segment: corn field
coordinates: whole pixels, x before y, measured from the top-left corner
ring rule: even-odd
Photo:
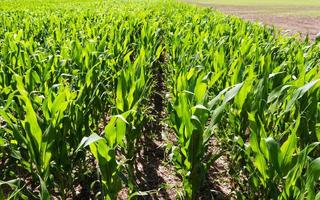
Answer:
[[[173,1],[95,1],[91,0],[49,1],[4,0],[0,2],[0,199],[172,199],[217,199],[216,190],[208,185],[217,184],[218,178],[211,179],[213,166],[223,157],[228,167],[231,191],[220,199],[320,199],[319,177],[320,173],[320,46],[318,41],[282,35],[277,29],[249,22],[208,9]],[[166,190],[168,185],[146,190],[142,188],[139,161],[148,138],[152,140],[160,136],[165,150],[160,160],[173,171],[178,180],[174,187],[175,196],[160,197],[161,191]],[[204,189],[210,189],[209,195],[202,196]],[[145,165],[155,164],[145,161]]]

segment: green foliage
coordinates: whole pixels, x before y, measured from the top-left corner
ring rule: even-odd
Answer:
[[[320,196],[317,186],[319,175],[320,103],[320,71],[319,67],[320,53],[318,42],[311,42],[281,36],[277,30],[248,22],[207,9],[199,8],[171,1],[93,1],[89,0],[71,1],[19,1],[2,1],[0,9],[0,163],[7,164],[0,167],[0,198],[17,199],[49,199],[54,196],[64,199],[71,197],[76,198],[76,187],[84,181],[96,195],[92,198],[115,199],[125,186],[129,189],[129,198],[149,194],[139,190],[136,159],[143,143],[143,133],[148,134],[148,126],[152,105],[152,94],[167,93],[168,120],[159,123],[169,122],[177,140],[172,142],[172,162],[182,182],[184,199],[198,199],[211,166],[221,154],[226,154],[230,163],[230,174],[235,185],[233,193],[240,199],[314,199]],[[156,78],[159,74],[161,70],[166,91],[158,91]],[[213,142],[221,145],[222,151],[212,151]]]

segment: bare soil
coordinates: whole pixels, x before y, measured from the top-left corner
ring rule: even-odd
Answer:
[[[200,6],[210,7],[216,10],[218,10],[229,15],[235,15],[247,20],[255,22],[260,22],[263,24],[270,26],[274,26],[280,29],[284,33],[290,35],[295,35],[297,34],[303,38],[309,35],[310,39],[315,39],[316,35],[320,32],[320,16],[307,15],[310,12],[320,12],[320,7],[318,6],[280,6],[261,6],[221,5],[215,5],[211,3],[195,3]],[[192,1],[188,1],[186,2],[192,3]]]

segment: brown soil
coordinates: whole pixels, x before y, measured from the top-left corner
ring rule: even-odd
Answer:
[[[211,7],[214,9],[218,10],[230,15],[235,15],[247,20],[255,22],[261,22],[266,25],[278,27],[284,33],[290,35],[301,34],[299,35],[303,38],[308,35],[311,39],[315,39],[316,35],[320,32],[320,16],[310,16],[298,14],[300,13],[312,11],[320,11],[320,7],[318,6],[311,7],[311,6],[273,6],[244,6],[222,5],[215,5],[211,3],[195,3],[200,6]],[[190,0],[186,2],[191,2]]]
[[[146,135],[144,147],[140,153],[140,155],[137,161],[137,177],[139,177],[138,183],[140,191],[146,191],[149,193],[146,195],[141,197],[140,199],[176,199],[176,191],[180,189],[182,185],[180,178],[176,175],[174,167],[170,165],[166,158],[165,145],[165,141],[160,137],[154,137],[150,138]]]
[[[210,166],[206,180],[202,188],[204,195],[199,199],[215,199],[219,200],[234,199],[233,192],[234,190],[232,180],[233,180],[229,172],[230,168],[229,165],[229,161],[227,155],[222,151],[221,144],[218,143],[216,138],[210,138],[208,149],[208,153],[214,156],[217,155],[217,160]]]

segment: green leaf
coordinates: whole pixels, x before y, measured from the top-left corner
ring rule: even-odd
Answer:
[[[281,153],[280,165],[281,167],[285,167],[289,164],[292,159],[293,154],[295,151],[297,147],[297,139],[296,130],[298,129],[300,122],[300,114],[297,120],[296,119],[295,128],[292,132],[288,138],[282,145],[280,149]]]
[[[255,153],[259,153],[260,151],[259,144],[258,140],[257,135],[254,131],[250,131],[250,133],[249,144],[251,148]]]
[[[87,73],[86,75],[86,79],[85,77],[87,87],[89,87],[91,85],[91,81],[93,76],[93,71],[95,68],[96,67],[92,67]]]
[[[279,145],[273,138],[269,137],[265,139],[266,143],[269,153],[269,161],[270,161],[272,165],[279,174],[281,174],[281,172],[279,162],[279,157],[280,152]]]
[[[224,101],[226,103],[233,99],[237,94],[243,85],[243,83],[239,83],[232,87],[232,89],[231,89],[226,93]]]
[[[120,111],[124,111],[124,104],[125,106],[124,102],[125,100],[123,99],[127,97],[123,96],[125,95],[123,92],[125,85],[123,85],[124,80],[125,78],[123,73],[123,71],[118,79],[118,81],[116,93],[116,105],[117,107]]]
[[[291,87],[293,86],[290,85],[283,85],[285,86],[281,86],[280,88],[275,89],[270,92],[268,96],[268,100],[267,103],[270,103],[281,96],[285,91]]]
[[[164,48],[163,49],[162,45],[158,45],[160,46],[157,48],[156,54],[156,58],[159,59]]]
[[[88,137],[84,137],[81,141],[76,150],[76,152],[88,146],[93,143],[95,143],[95,142],[100,140],[103,139],[103,138],[98,135],[94,133],[92,134]]]
[[[39,176],[38,175],[40,182],[40,189],[41,187],[40,195],[40,199],[43,200],[50,200],[50,195],[48,191],[45,183],[41,177]]]
[[[310,163],[309,170],[309,176],[312,176],[314,181],[318,180],[318,179],[320,176],[320,158],[318,158],[314,160]]]
[[[207,84],[202,82],[198,82],[195,87],[194,92],[197,104],[198,103],[199,103],[203,102],[207,89]]]
[[[317,158],[310,163],[307,174],[308,174],[307,180],[307,184],[308,198],[309,200],[314,199],[315,199],[315,184],[318,180],[320,176],[320,158]]]
[[[65,101],[66,95],[67,94],[63,91],[58,94],[58,95],[54,100],[53,105],[52,103],[50,110],[51,108],[51,113],[54,114],[55,114],[60,111],[61,108],[64,108],[64,106],[63,106]],[[65,111],[63,110],[65,109],[61,110],[61,111]]]
[[[252,81],[250,80],[246,81],[245,81],[243,85],[239,91],[237,97],[236,95],[236,99],[235,102],[240,110],[242,109],[243,104],[244,104],[247,97],[251,90],[252,86]]]
[[[285,112],[289,112],[291,108],[297,100],[298,100],[307,92],[320,81],[320,79],[316,79],[318,80],[314,80],[308,83],[302,87],[298,88],[293,94],[292,97],[288,103],[286,107],[286,108]]]
[[[19,182],[20,184],[20,179],[16,178],[18,179],[15,179],[7,181],[1,181],[0,179],[0,186],[7,185],[11,187],[12,188],[13,188],[17,189],[18,187]]]
[[[267,173],[267,169],[268,167],[266,161],[262,155],[263,154],[257,154],[255,158],[254,163],[255,166],[259,171],[263,178],[263,184],[265,184],[265,179],[266,181],[268,177]]]

